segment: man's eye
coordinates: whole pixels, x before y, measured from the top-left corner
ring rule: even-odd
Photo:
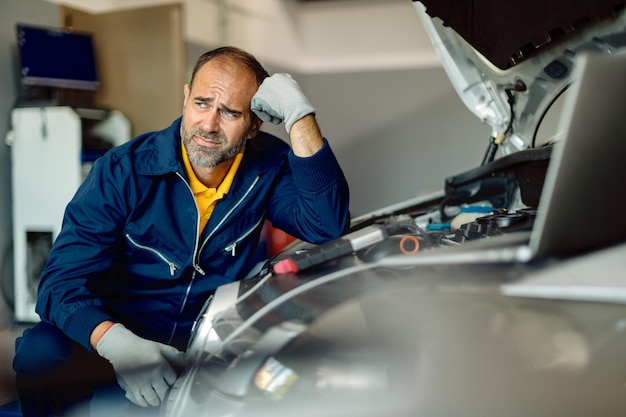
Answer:
[[[236,114],[233,112],[232,111],[223,109],[222,111],[221,109],[221,113],[224,118],[231,119],[236,117]]]
[[[198,107],[203,109],[208,107],[207,103],[203,101],[197,101],[196,104]]]

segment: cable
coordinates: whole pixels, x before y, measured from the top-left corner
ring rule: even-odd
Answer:
[[[513,123],[516,117],[515,112],[515,97],[513,92],[522,92],[527,90],[527,86],[522,80],[518,79],[513,86],[504,89],[507,96],[507,101],[509,105],[510,111],[510,118],[509,123],[504,133],[505,137],[511,134],[513,130]]]
[[[559,98],[569,87],[572,83],[568,83],[565,87],[556,94],[554,98],[550,101],[548,105],[542,113],[538,120],[538,121],[535,127],[531,141],[531,148],[536,148],[536,138],[540,127],[546,115],[550,109]]]
[[[526,84],[519,78],[513,85],[508,87],[504,90],[506,94],[510,112],[510,117],[508,125],[504,132],[500,133],[496,136],[491,138],[489,144],[482,161],[481,166],[483,166],[493,161],[496,153],[500,145],[504,140],[507,137],[512,133],[514,120],[516,119],[515,106],[515,96],[512,92],[522,92],[527,90]]]

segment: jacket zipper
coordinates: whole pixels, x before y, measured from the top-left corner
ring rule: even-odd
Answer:
[[[200,221],[199,208],[196,201],[194,196],[193,191],[188,183],[185,179],[180,173],[176,172],[176,173],[187,187],[190,193],[195,206],[197,215],[195,233],[194,243],[193,258],[192,256],[193,262],[193,268],[202,275],[206,275],[205,271],[196,263],[197,258],[199,239],[199,233]],[[195,275],[195,273],[192,278],[192,282]]]
[[[193,260],[193,265],[194,271],[185,291],[185,294],[178,313],[177,317],[180,317],[186,305],[191,288],[197,273],[205,275],[205,273],[196,262],[198,249],[200,220],[199,209],[192,190],[191,187],[183,176],[177,171],[176,174],[188,188],[196,209],[197,216],[196,217],[196,224],[194,241]],[[171,344],[175,336],[178,325],[178,319],[174,321],[168,344]]]
[[[222,219],[209,234],[204,241],[200,249],[200,253],[206,244],[215,233],[221,226],[230,216],[241,204],[246,198],[250,193],[257,183],[259,179],[258,175],[253,182],[243,195],[237,202],[225,215]],[[196,255],[197,256],[199,255],[199,251]],[[194,258],[194,264],[195,262],[195,256]]]
[[[199,254],[206,244],[216,231],[242,202],[247,197],[259,180],[259,176],[257,176],[253,182],[236,204],[230,209],[222,219],[210,233],[204,241],[201,247],[198,249],[199,237],[199,225],[200,219],[198,213],[196,224],[196,235],[193,258],[193,266],[195,270],[187,287],[183,301],[179,310],[178,317],[182,314],[186,305],[190,292],[192,286],[195,280],[196,272],[202,275],[206,275],[205,271],[198,265]],[[199,211],[193,192],[189,184],[179,172],[176,173],[187,187],[196,206],[196,212]],[[174,324],[169,341],[169,345],[173,340],[177,327],[177,320]]]
[[[186,289],[184,298],[180,309],[178,313],[178,318],[181,315],[187,302],[193,282],[194,282],[196,274],[199,273],[195,270],[194,270],[189,284]],[[175,321],[172,329],[168,343],[169,344],[171,344],[174,338],[178,325],[178,321]]]
[[[235,257],[236,253],[236,245],[247,237],[261,224],[264,219],[264,217],[262,217],[257,221],[258,222],[254,225],[247,231],[236,240],[225,248],[224,250],[231,253],[231,256]]]
[[[126,233],[126,237],[129,242],[136,247],[140,249],[151,253],[155,255],[169,266],[170,276],[174,276],[177,269],[177,265],[166,257],[159,251],[151,247],[140,244],[133,239],[130,234]]]

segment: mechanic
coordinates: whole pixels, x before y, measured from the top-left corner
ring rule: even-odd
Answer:
[[[315,111],[295,80],[285,73],[270,75],[252,55],[235,47],[222,47],[201,55],[184,90],[183,115],[162,131],[145,133],[101,156],[66,208],[63,224],[41,276],[36,309],[42,320],[16,340],[16,354],[13,362],[23,415],[65,415],[78,407],[94,406],[98,393],[113,388],[129,407],[131,416],[161,404],[184,363],[184,354],[195,320],[216,287],[245,277],[267,256],[259,250],[261,230],[266,219],[275,227],[310,243],[321,243],[338,238],[349,227],[349,194],[347,182],[326,139],[322,137],[315,116]],[[259,130],[263,122],[284,123],[291,144]]]

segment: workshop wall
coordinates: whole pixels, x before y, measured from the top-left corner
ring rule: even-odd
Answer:
[[[446,177],[477,167],[480,163],[489,139],[490,127],[480,122],[464,105],[441,67],[310,75],[305,78],[303,87],[318,111],[317,117],[323,132],[331,142],[350,185],[352,215],[360,215],[414,197],[442,189]]]

